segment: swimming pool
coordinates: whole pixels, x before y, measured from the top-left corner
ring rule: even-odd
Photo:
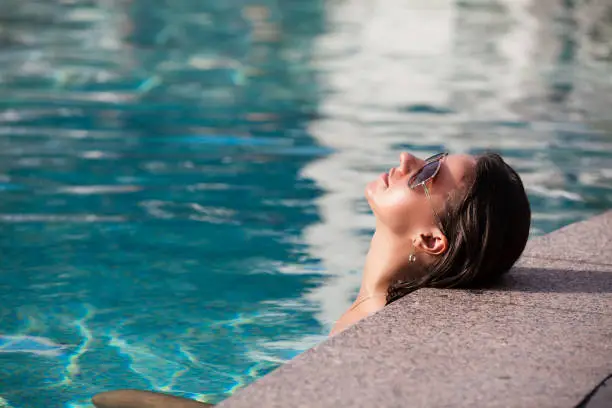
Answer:
[[[498,149],[522,172],[534,209],[535,236],[607,209],[612,197],[612,128],[608,119],[610,63],[587,50],[594,40],[582,38],[572,19],[577,10],[564,9],[527,23],[501,0],[491,6],[434,2],[427,6],[390,1],[364,6],[360,2],[236,1],[217,2],[144,0],[95,2],[76,0],[60,2],[14,1],[0,5],[0,91],[0,347],[0,407],[84,407],[93,393],[116,388],[154,389],[211,402],[218,401],[325,338],[332,321],[350,303],[373,222],[361,197],[364,182],[394,163],[399,152],[406,149],[425,155],[442,150],[477,152],[489,148]]]

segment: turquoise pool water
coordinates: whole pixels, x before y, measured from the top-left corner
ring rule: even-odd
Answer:
[[[12,1],[0,4],[0,384],[0,407],[85,407],[94,393],[115,388],[155,389],[215,403],[322,340],[354,291],[372,220],[360,195],[366,180],[392,165],[401,149],[425,155],[441,150],[464,151],[500,150],[523,174],[534,209],[534,236],[608,209],[612,196],[612,126],[609,120],[612,69],[601,48],[606,41],[580,34],[602,22],[577,20],[578,11],[569,5],[526,23],[501,1],[490,5],[444,2],[432,9],[390,1],[364,6],[357,2],[132,0],[128,1]],[[396,44],[385,37],[417,39]]]

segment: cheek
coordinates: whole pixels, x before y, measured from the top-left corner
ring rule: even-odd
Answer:
[[[389,224],[404,224],[410,221],[411,214],[415,213],[417,203],[412,196],[408,194],[403,190],[387,190],[372,196],[372,202],[374,210],[379,218]]]

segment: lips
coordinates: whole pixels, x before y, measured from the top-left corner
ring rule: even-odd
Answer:
[[[383,173],[380,175],[380,179],[382,180],[386,187],[389,187],[389,174],[387,173]]]

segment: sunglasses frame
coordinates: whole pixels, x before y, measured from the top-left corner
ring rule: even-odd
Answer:
[[[435,209],[432,202],[430,191],[426,184],[430,181],[434,179],[437,174],[438,174],[441,167],[441,162],[448,156],[448,152],[443,152],[430,157],[425,160],[425,164],[409,179],[408,183],[408,187],[414,190],[415,189],[420,186],[422,186],[436,220],[439,227],[442,228],[441,221],[439,215]],[[416,184],[413,183],[414,180],[418,175],[426,166],[436,162],[437,162],[437,166],[433,174],[426,179]]]

